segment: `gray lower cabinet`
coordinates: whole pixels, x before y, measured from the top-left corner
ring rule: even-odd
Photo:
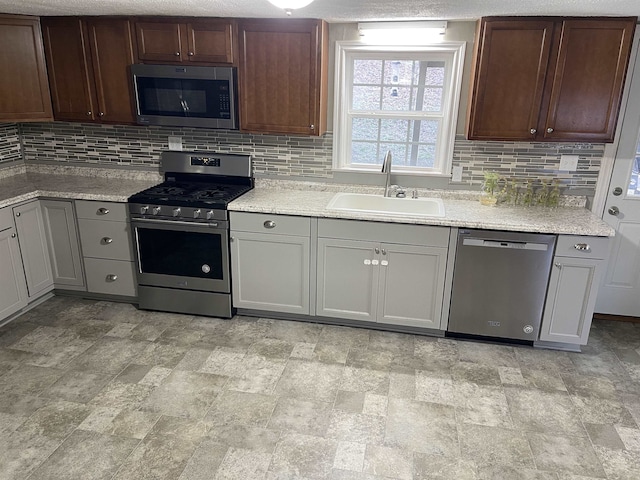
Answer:
[[[49,254],[43,220],[42,208],[38,199],[12,208],[24,270],[29,300],[53,289],[53,279]]]
[[[17,236],[11,217],[10,209],[4,209],[0,211],[0,217],[4,217],[3,212],[8,212],[7,218],[12,224],[0,223],[0,321],[18,311],[28,304],[27,295],[26,282],[22,265]]]
[[[604,261],[608,254],[608,238],[565,236],[558,238],[541,327],[540,340],[544,341],[578,345],[583,345],[587,343]]]
[[[45,232],[50,255],[54,286],[56,288],[75,290],[86,290],[75,214],[72,201],[58,200],[41,200]]]
[[[337,220],[320,219],[318,223],[318,242],[316,314],[320,316],[435,329],[441,329],[446,268],[450,228]],[[358,238],[370,238],[378,241],[362,241]]]
[[[127,205],[123,203],[77,200],[76,205],[79,233],[87,283],[87,291],[91,293],[127,297],[137,297],[137,292],[130,225],[127,219]]]
[[[306,315],[310,315],[310,218],[231,212],[231,243],[232,295],[234,307],[239,308]]]

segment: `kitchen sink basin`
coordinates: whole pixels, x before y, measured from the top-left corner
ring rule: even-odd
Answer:
[[[327,210],[333,210],[357,212],[373,215],[398,216],[425,217],[445,217],[445,210],[442,200],[438,198],[406,198],[386,197],[378,195],[351,193],[337,193],[330,201],[327,205]]]

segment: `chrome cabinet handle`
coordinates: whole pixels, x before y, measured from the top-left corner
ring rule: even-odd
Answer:
[[[87,111],[87,114],[85,115],[90,116],[92,115],[92,111]]]
[[[107,244],[111,244],[113,241],[113,239],[109,237],[104,237],[101,239],[101,243],[106,245]]]
[[[194,52],[188,52],[189,57],[190,56],[194,56]]]
[[[175,52],[175,56],[180,56],[180,52]]]
[[[611,215],[616,216],[620,213],[619,208],[615,206],[613,206],[608,209],[608,213]]]
[[[380,249],[378,247],[374,248],[374,250],[375,254],[379,254],[380,253]]]
[[[106,281],[111,282],[115,282],[118,278],[119,277],[115,274],[108,274],[106,277]]]
[[[271,220],[268,220],[263,223],[263,226],[268,229],[272,229],[276,227],[276,223],[275,222]]]
[[[12,233],[11,236],[11,238],[16,238],[17,234],[16,236],[16,233]]]
[[[21,215],[21,213],[20,212],[16,212],[16,217],[20,217]]]
[[[553,133],[554,129],[550,127],[548,128],[547,128],[546,132],[549,133]]]
[[[314,130],[315,129],[315,125],[313,124],[312,124],[309,126],[310,130]]]
[[[574,245],[574,249],[575,249],[579,251],[590,252],[591,250],[591,248],[589,244],[583,243],[578,243]]]
[[[106,114],[103,112],[99,112],[99,116],[102,117]]]
[[[387,253],[386,249],[382,249],[381,251],[382,255],[386,255]]]
[[[561,269],[562,268],[562,264],[558,262],[554,262],[556,263],[554,264],[557,268]]]
[[[537,133],[537,129],[533,128],[530,129],[530,134],[533,135],[535,135]]]
[[[111,211],[107,208],[102,207],[98,209],[97,212],[100,215],[105,215],[109,213]]]

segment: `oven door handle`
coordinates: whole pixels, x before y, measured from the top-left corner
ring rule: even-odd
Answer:
[[[220,226],[220,222],[209,222],[205,223],[199,222],[188,222],[176,220],[149,219],[144,218],[135,218],[130,221],[133,223],[139,223],[158,224],[182,226],[197,227],[199,226],[215,228],[225,228]]]

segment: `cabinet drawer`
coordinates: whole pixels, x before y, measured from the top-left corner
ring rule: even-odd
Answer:
[[[560,235],[558,238],[555,256],[602,259],[607,258],[609,247],[609,237],[594,237],[584,236]]]
[[[365,239],[374,241],[401,244],[442,247],[448,247],[450,230],[448,227],[442,227],[375,222],[331,219],[318,219],[318,237],[347,239],[354,240],[361,240]]]
[[[5,230],[14,226],[13,219],[12,210],[9,206],[4,208],[0,209],[0,231]]]
[[[75,202],[77,217],[85,219],[98,219],[112,221],[118,221],[125,222],[127,219],[127,204],[123,203],[108,202],[88,201],[79,200]]]
[[[95,293],[128,296],[132,297],[136,295],[136,287],[134,263],[126,261],[85,258],[85,268],[88,292]]]
[[[129,224],[124,222],[106,222],[99,220],[78,219],[83,256],[88,257],[130,261],[133,260],[131,241],[129,233]]]
[[[270,233],[287,235],[310,236],[310,218],[282,215],[262,214],[239,212],[230,212],[230,229],[236,231],[242,231],[260,233]]]

